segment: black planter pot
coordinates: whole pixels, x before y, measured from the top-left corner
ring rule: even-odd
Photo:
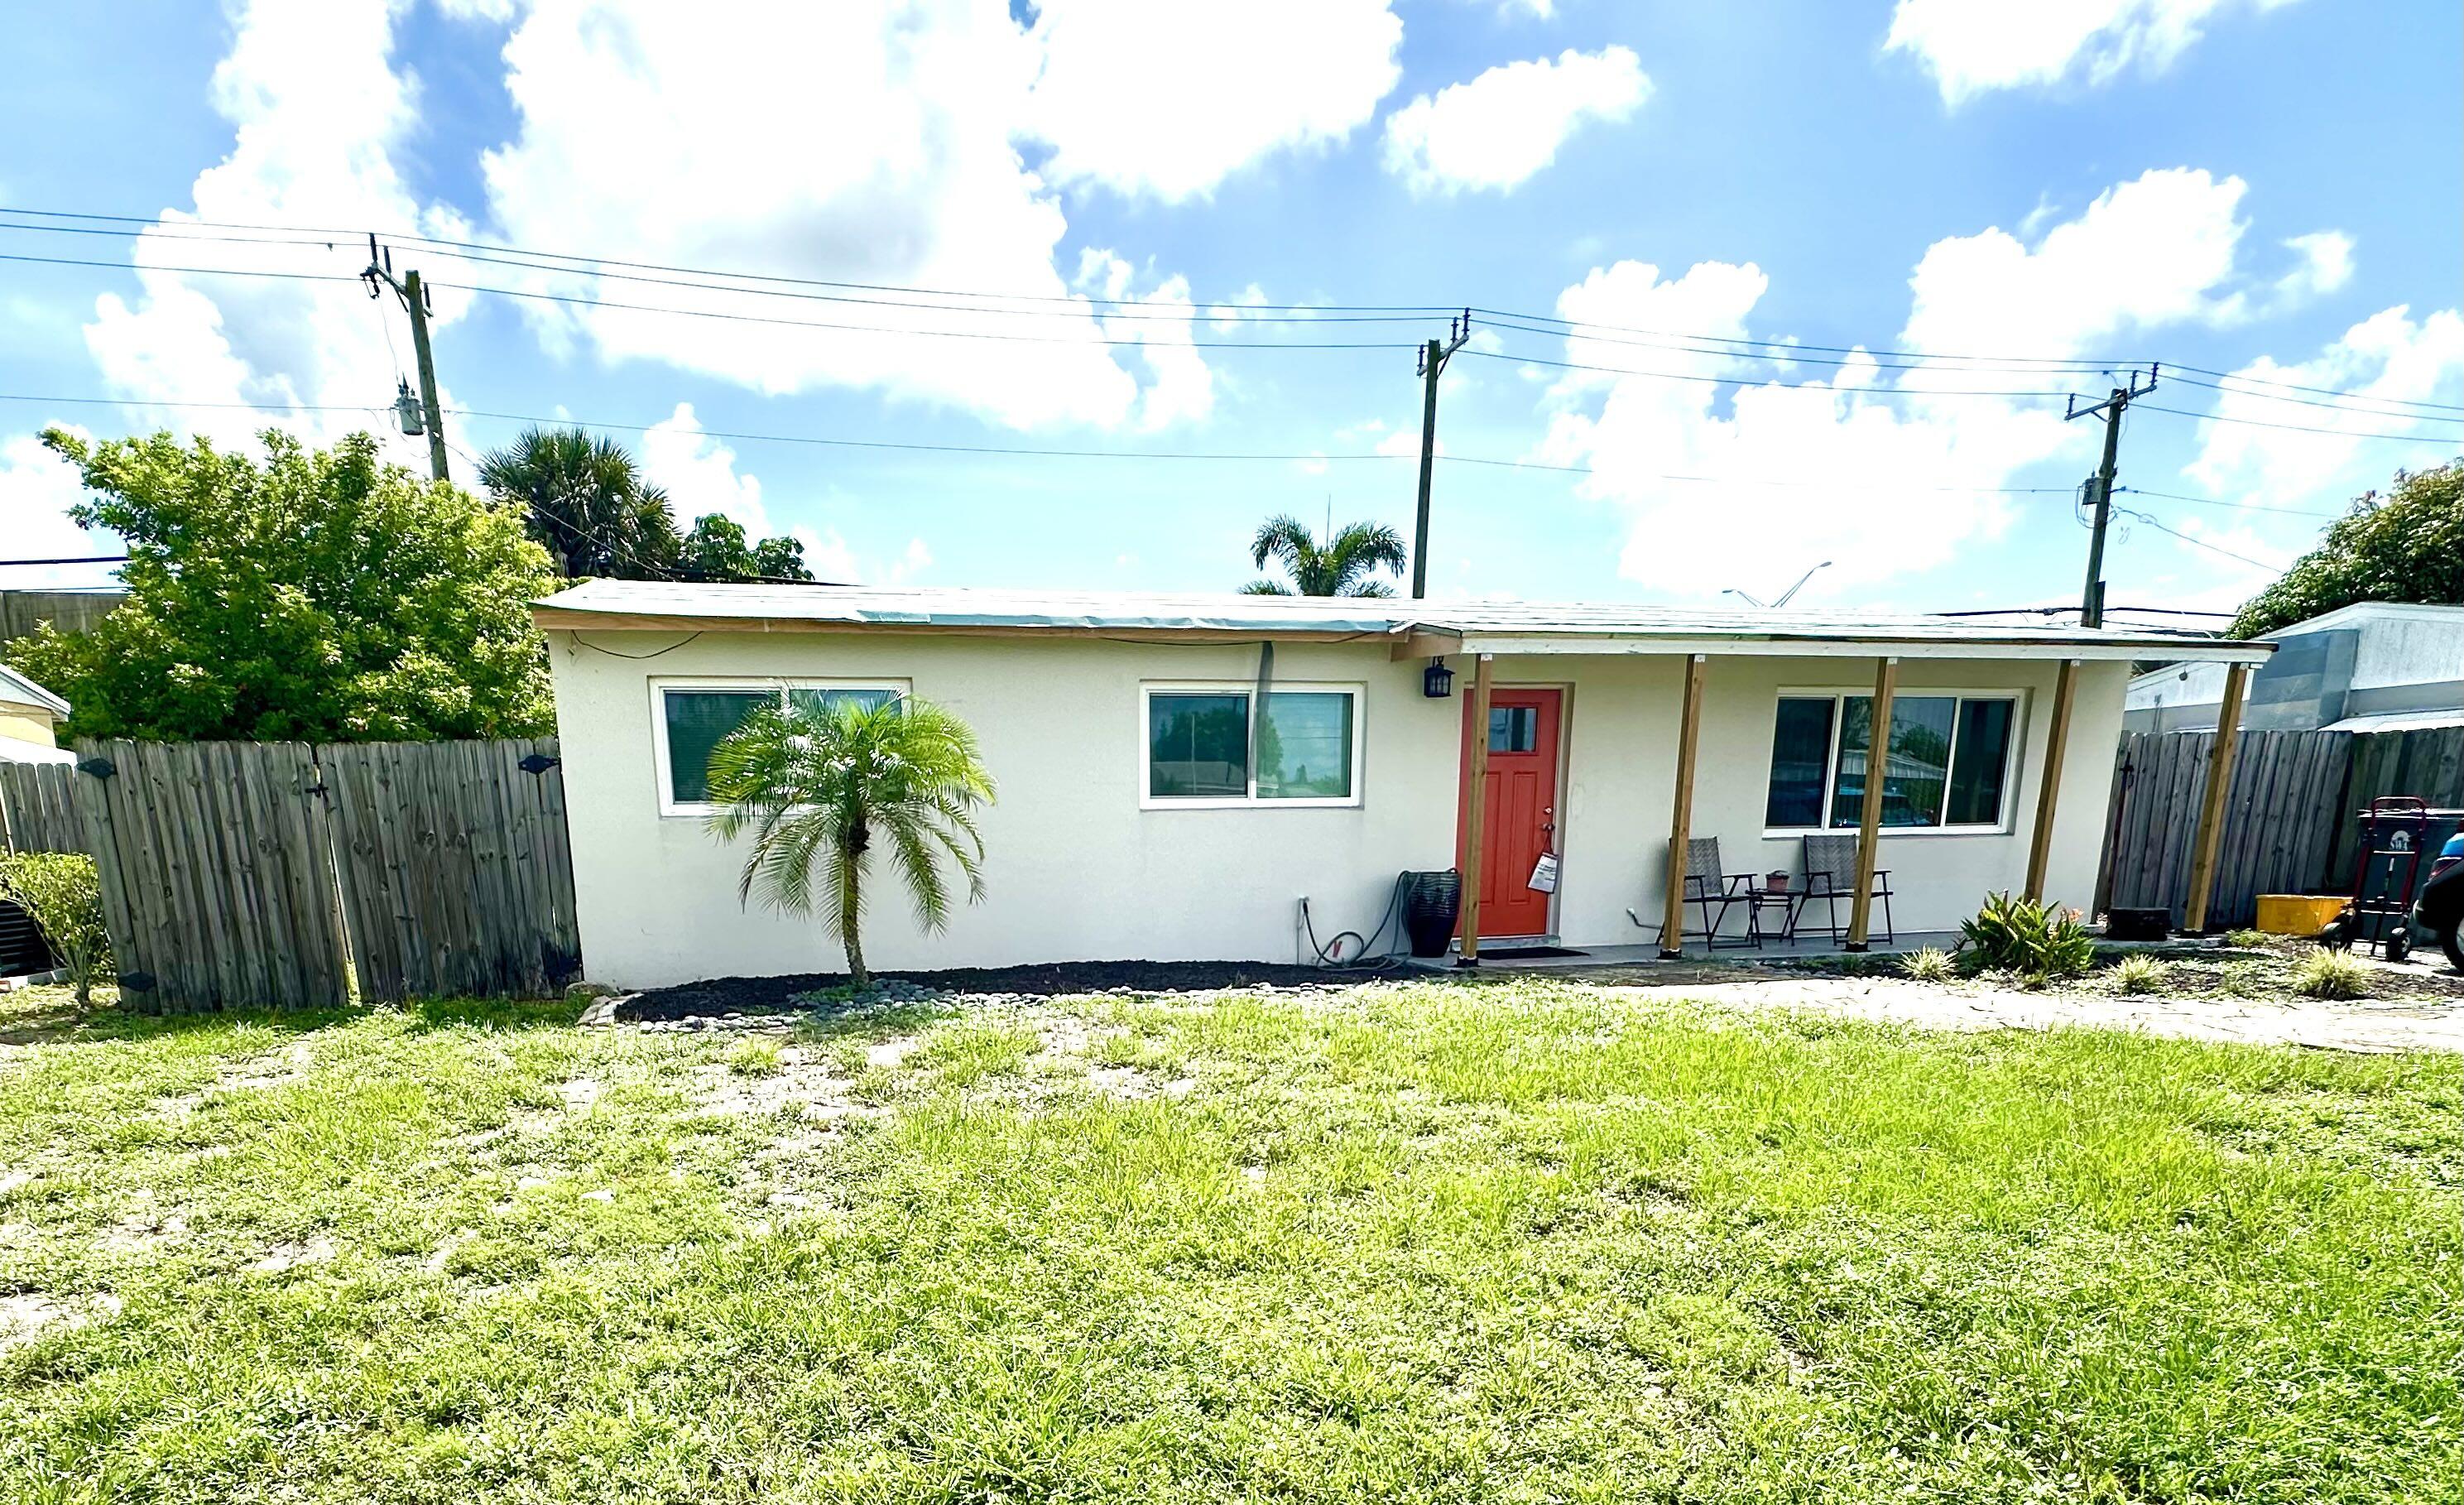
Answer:
[[[1426,959],[1444,955],[1453,934],[1460,913],[1462,883],[1460,872],[1449,870],[1412,873],[1404,903],[1403,922],[1413,957]]]

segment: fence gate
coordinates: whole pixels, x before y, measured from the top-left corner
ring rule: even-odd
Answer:
[[[545,995],[579,972],[579,947],[561,773],[554,739],[458,742],[339,744],[319,749],[333,798],[337,857],[362,997],[369,1002],[449,995]]]
[[[0,766],[0,829],[20,849],[93,852],[125,1002],[142,1011],[181,1012],[237,1007],[320,1007],[439,995],[546,995],[580,972],[580,955],[561,769],[554,739],[383,744],[82,742],[79,765]]]
[[[2245,925],[2255,917],[2256,896],[2263,893],[2307,893],[2332,884],[2334,847],[2346,825],[2347,781],[2355,758],[2353,734],[2328,731],[2248,731],[2239,733],[2209,913],[2211,925]],[[2118,758],[2115,794],[2120,812],[2108,855],[2109,903],[2116,907],[2167,908],[2181,922],[2214,733],[2125,733]]]
[[[181,1012],[239,1007],[328,1007],[350,1002],[349,974],[316,751],[306,743],[211,742],[166,744],[114,740],[81,744],[79,803],[98,867],[108,926],[126,1000],[141,1010]]]

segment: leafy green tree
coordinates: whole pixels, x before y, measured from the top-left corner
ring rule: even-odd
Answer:
[[[165,434],[93,445],[55,428],[42,441],[79,468],[92,497],[72,513],[80,525],[111,529],[127,541],[126,601],[87,632],[64,635],[47,628],[11,645],[11,661],[71,701],[70,734],[165,740],[417,740],[543,734],[554,726],[544,648],[528,605],[557,586],[547,556],[525,537],[517,514],[381,460],[375,440],[358,433],[318,452],[277,430],[264,432],[264,461]]]
[[[111,956],[95,859],[84,852],[0,852],[0,895],[20,905],[70,975],[77,1007],[90,1006],[92,983],[109,970]]]
[[[1263,523],[1253,542],[1253,564],[1263,569],[1271,558],[1283,563],[1293,584],[1260,578],[1243,588],[1245,594],[1295,594],[1313,596],[1389,597],[1395,593],[1389,585],[1367,578],[1381,567],[1399,573],[1408,565],[1408,552],[1397,531],[1386,525],[1367,522],[1351,522],[1321,543],[1301,520],[1285,514]]]
[[[2398,472],[2388,495],[2367,492],[2327,530],[2321,543],[2242,609],[2230,635],[2249,638],[2364,601],[2464,605],[2464,459],[2433,469],[2415,473]]]
[[[689,579],[724,582],[764,579],[813,580],[803,562],[801,542],[790,537],[772,537],[749,546],[743,527],[722,515],[713,513],[699,518],[683,541],[678,559],[678,571]]]
[[[983,897],[982,848],[974,814],[995,797],[971,727],[947,710],[909,697],[871,705],[845,702],[816,710],[796,706],[759,710],[714,749],[708,766],[712,831],[724,838],[753,833],[739,882],[739,900],[759,896],[781,912],[815,913],[836,931],[857,987],[870,981],[862,949],[861,925],[875,852],[886,850],[929,934],[946,925],[952,887],[942,860],[955,864],[972,903]]]
[[[523,507],[526,529],[554,558],[565,578],[666,579],[675,571],[681,542],[664,492],[645,481],[632,455],[615,441],[576,428],[549,430],[531,428],[507,446],[490,452],[481,461],[480,480],[498,499]]]

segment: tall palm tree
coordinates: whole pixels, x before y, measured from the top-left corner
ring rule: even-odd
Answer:
[[[1400,535],[1391,526],[1369,522],[1351,522],[1321,543],[1302,520],[1287,513],[1263,523],[1253,542],[1253,564],[1264,569],[1270,558],[1282,561],[1300,595],[1316,596],[1388,597],[1395,593],[1390,586],[1366,577],[1382,566],[1399,574],[1407,565],[1409,556]],[[1262,578],[1243,587],[1244,593],[1288,595],[1295,591],[1281,582]]]
[[[952,888],[941,864],[946,856],[965,880],[969,903],[983,897],[982,847],[974,813],[994,799],[994,782],[981,764],[976,736],[961,719],[936,706],[907,697],[869,705],[847,700],[813,709],[799,705],[759,711],[712,751],[708,768],[708,791],[719,808],[708,818],[711,830],[727,839],[750,830],[753,839],[739,879],[740,902],[759,895],[781,912],[815,913],[837,931],[854,985],[869,985],[860,932],[874,852],[885,848],[928,934],[945,926]]]
[[[632,455],[613,440],[576,429],[528,429],[511,445],[490,452],[482,460],[479,478],[495,498],[525,509],[525,529],[554,557],[566,577],[666,578],[674,569],[681,542],[664,491],[644,481]]]

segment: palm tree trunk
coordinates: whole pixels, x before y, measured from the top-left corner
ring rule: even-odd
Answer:
[[[858,921],[851,913],[843,920],[841,939],[847,961],[851,985],[860,990],[869,987],[870,976],[863,956]]]
[[[869,843],[869,824],[859,814],[843,838],[845,846],[840,864],[841,889],[839,909],[842,946],[847,956],[851,985],[859,990],[869,986],[870,977],[863,957],[860,934],[860,872],[864,854]]]

